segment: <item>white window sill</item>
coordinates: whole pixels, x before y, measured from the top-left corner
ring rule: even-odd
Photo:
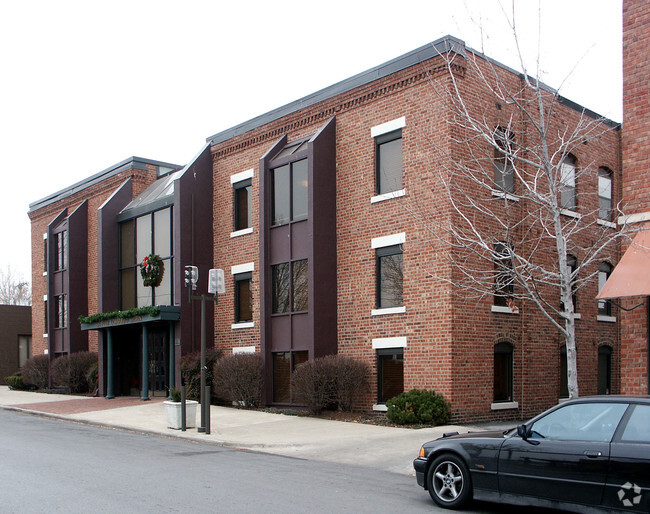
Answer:
[[[247,346],[245,347],[234,347],[233,350],[233,354],[244,354],[255,353],[255,346]]]
[[[237,329],[241,329],[254,328],[254,322],[240,322],[242,323],[237,323],[230,325],[233,330]]]
[[[254,228],[250,227],[248,228],[233,232],[231,232],[230,237],[231,238],[237,237],[253,233],[253,229]]]
[[[615,229],[616,228],[616,224],[612,222],[601,219],[598,219],[597,222],[600,225]]]
[[[376,203],[395,198],[401,197],[406,195],[405,188],[400,190],[388,193],[377,195],[371,198],[371,203]]]
[[[491,406],[491,410],[499,410],[516,409],[520,406],[518,406],[518,402],[514,401],[510,401],[512,402],[504,402],[492,403]]]
[[[388,410],[386,405],[384,404],[376,404],[372,406],[373,411],[383,412],[385,412]]]
[[[573,210],[565,209],[561,209],[561,214],[563,215],[577,219],[581,219],[582,217],[583,216]]]
[[[44,271],[43,273],[43,277],[46,277],[48,275],[47,271]]]
[[[516,202],[519,202],[520,200],[519,198],[511,194],[507,193],[503,191],[493,190],[492,192],[492,196],[505,199]]]
[[[518,309],[514,310],[510,307],[506,306],[502,306],[492,305],[491,307],[491,311],[495,313],[514,314],[519,314],[519,310]]]
[[[617,320],[618,319],[614,316],[600,315],[597,316],[597,321],[607,322],[611,323],[615,323]]]
[[[49,336],[48,332],[47,334],[46,332],[44,335],[43,333],[43,338],[48,338]]]
[[[384,308],[376,309],[372,309],[371,316],[377,316],[395,314],[400,314],[406,312],[406,306],[399,306],[401,307]]]

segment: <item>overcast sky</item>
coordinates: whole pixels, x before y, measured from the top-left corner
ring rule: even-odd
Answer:
[[[521,70],[501,4],[511,14],[510,0],[413,0],[241,1],[175,0],[81,1],[5,0],[0,7],[0,160],[3,182],[0,205],[0,270],[8,267],[31,280],[29,204],[134,155],[183,165],[200,150],[207,137],[450,34],[503,63]],[[542,79],[568,98],[616,121],[622,121],[621,34],[621,0],[540,0],[520,0],[515,3],[516,24],[531,74],[535,74],[538,44]]]

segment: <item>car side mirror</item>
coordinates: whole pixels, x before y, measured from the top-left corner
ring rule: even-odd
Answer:
[[[527,440],[528,438],[528,434],[526,426],[522,424],[517,426],[517,435],[523,439],[523,440]]]

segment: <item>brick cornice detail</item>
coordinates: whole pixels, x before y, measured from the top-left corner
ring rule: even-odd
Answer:
[[[328,119],[337,114],[344,112],[415,85],[425,80],[429,80],[446,72],[449,67],[445,64],[428,69],[424,69],[409,76],[370,91],[326,108],[307,116],[303,116],[256,135],[248,137],[238,142],[213,151],[213,158],[219,159],[244,150],[249,147],[263,143],[269,140],[275,140],[285,134]],[[465,73],[465,68],[459,65],[454,64],[450,65],[451,71],[463,77]],[[285,118],[298,116],[300,111],[285,116]],[[276,122],[270,122],[266,125],[271,125]],[[314,106],[304,108],[309,109]]]

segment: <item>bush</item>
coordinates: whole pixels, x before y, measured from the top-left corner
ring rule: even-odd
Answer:
[[[446,424],[450,416],[450,408],[448,403],[441,394],[438,394],[433,391],[412,389],[397,396],[391,399],[386,402],[387,410],[386,415],[389,420],[395,423],[402,424],[425,424],[434,426]]]
[[[24,383],[22,376],[18,374],[7,377],[5,377],[5,381],[9,388],[13,390],[30,390],[34,388],[34,386],[30,385]]]
[[[336,370],[332,363],[332,359],[325,357],[316,359],[310,362],[306,362],[298,366],[292,374],[291,383],[293,398],[297,403],[304,404],[312,414],[319,414],[322,410],[336,402]]]
[[[180,362],[182,376],[185,382],[186,390],[186,398],[193,400],[200,401],[201,394],[200,392],[201,356],[200,352],[194,352],[181,357],[181,364]],[[206,352],[206,385],[213,387],[213,368],[216,361],[221,357],[221,353],[209,348]]]
[[[217,360],[214,366],[214,383],[216,396],[231,402],[236,402],[245,407],[258,407],[261,402],[261,398],[263,379],[263,361],[260,354],[234,354]]]
[[[345,356],[335,355],[329,355],[301,365],[292,374],[292,390],[295,400],[307,406],[312,413],[317,414],[329,407],[338,405],[341,410],[352,411],[355,400],[358,396],[366,391],[369,385],[369,368],[367,364]]]
[[[49,386],[49,355],[36,355],[26,361],[22,369],[23,380],[24,384],[30,385],[38,389],[43,389]]]
[[[70,354],[63,355],[52,361],[51,370],[53,385],[66,387],[70,393],[85,393],[89,392],[91,386],[88,381],[89,374],[93,368],[97,366],[98,360],[97,354],[92,352],[78,352]]]

